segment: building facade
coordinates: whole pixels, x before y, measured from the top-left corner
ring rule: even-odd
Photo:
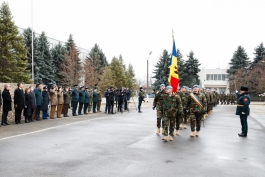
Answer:
[[[206,69],[202,68],[200,72],[198,73],[199,77],[201,83],[200,84],[202,87],[212,89],[210,90],[215,90],[219,93],[224,93],[222,92],[229,93],[229,86],[227,76],[226,69]]]

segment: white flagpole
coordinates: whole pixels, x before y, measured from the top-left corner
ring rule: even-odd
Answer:
[[[33,0],[31,0],[31,21],[32,35],[32,81],[34,85],[34,53],[33,50],[34,52],[34,47],[33,42],[34,44],[33,28]]]

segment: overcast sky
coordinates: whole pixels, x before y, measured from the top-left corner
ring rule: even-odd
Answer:
[[[202,64],[201,66],[209,69],[219,68],[226,69],[234,51],[241,44],[246,50],[250,59],[253,59],[254,48],[264,41],[265,37],[265,25],[264,21],[265,5],[265,0],[73,0],[33,0],[33,28],[38,33],[45,31],[47,36],[63,41],[67,40],[70,33],[73,34],[74,39],[78,46],[87,49],[91,49],[95,43],[99,44],[106,56],[109,63],[113,56],[118,56],[122,54],[126,64],[131,63],[134,67],[137,78],[146,78],[146,60],[151,50],[152,54],[149,59],[150,75],[154,66],[165,48],[171,53],[172,47],[172,30],[173,28],[176,43],[176,47],[180,49],[185,58],[192,49],[197,57]],[[22,28],[26,28],[31,26],[31,0],[6,0],[9,4],[16,25]]]

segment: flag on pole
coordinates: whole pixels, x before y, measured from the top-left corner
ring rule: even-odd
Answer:
[[[173,47],[171,57],[169,64],[169,70],[170,70],[168,79],[169,85],[171,85],[174,93],[175,92],[176,92],[178,88],[179,79],[178,72],[177,54],[175,43],[174,36],[174,34],[173,36]],[[171,32],[173,33],[173,31]]]

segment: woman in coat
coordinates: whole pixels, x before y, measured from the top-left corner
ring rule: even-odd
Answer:
[[[42,118],[43,119],[45,119],[43,120],[47,119],[48,108],[49,102],[49,97],[47,87],[45,87],[47,86],[43,87],[42,98],[42,102],[41,109],[43,113]]]
[[[57,92],[57,88],[56,86],[52,86],[52,88],[51,88],[49,93],[50,97],[51,109],[50,113],[50,117],[51,119],[55,119],[54,115],[55,113],[56,107],[58,104]]]
[[[25,123],[30,123],[29,119],[33,118],[32,117],[32,114],[31,109],[32,105],[31,101],[30,94],[31,89],[29,88],[25,88],[25,104],[24,113],[25,119]]]
[[[58,89],[57,98],[58,98],[57,113],[57,118],[61,118],[62,110],[64,102],[63,95],[63,90],[60,86]]]
[[[10,94],[9,89],[10,91],[10,85],[6,84],[3,93],[2,91],[3,107],[2,120],[1,125],[10,125],[7,122],[7,118],[8,112],[12,110],[11,105],[11,104],[13,101]]]

